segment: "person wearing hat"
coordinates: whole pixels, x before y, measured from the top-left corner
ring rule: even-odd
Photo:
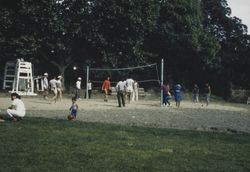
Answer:
[[[44,73],[43,80],[43,95],[44,99],[48,99],[48,91],[49,87],[48,78],[48,73],[46,73],[48,72]]]
[[[80,95],[81,86],[81,82],[82,78],[80,77],[79,76],[76,82],[76,90],[75,97],[77,100],[81,100]]]
[[[62,76],[58,76],[57,79],[57,100],[61,101],[62,99],[62,90],[63,92],[62,81],[61,83],[62,79]]]
[[[25,115],[26,112],[24,103],[23,102],[21,99],[21,97],[16,93],[12,93],[11,96],[12,103],[10,107],[7,110],[7,114],[13,121],[17,121],[17,119],[22,119]]]

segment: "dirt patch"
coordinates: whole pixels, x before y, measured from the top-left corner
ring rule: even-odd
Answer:
[[[118,107],[117,101],[114,97],[107,102],[105,102],[100,98],[97,99],[83,100],[78,101],[79,109],[77,120],[89,122],[97,122],[117,124],[122,125],[151,127],[162,128],[170,128],[181,129],[196,130],[220,132],[235,133],[246,132],[250,133],[250,106],[248,105],[229,104],[224,102],[212,102],[208,107],[201,103],[193,103],[190,101],[181,101],[181,108],[177,109],[172,101],[171,106],[166,108],[160,106],[160,103],[158,99],[150,100],[140,100],[137,102],[132,102],[122,109]],[[27,111],[27,117],[40,117],[65,119],[69,112],[69,108],[71,105],[71,101],[70,96],[64,97],[63,102],[51,103],[40,96],[35,97],[23,97],[22,100],[24,101]],[[2,110],[1,115],[5,113],[6,109],[11,103],[10,98],[5,96],[0,96],[0,109]]]

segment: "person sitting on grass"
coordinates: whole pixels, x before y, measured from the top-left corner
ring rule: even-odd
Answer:
[[[11,107],[10,106],[7,110],[7,114],[12,120],[12,121],[16,122],[14,121],[20,120],[24,117],[26,112],[24,103],[23,102],[21,99],[21,98],[17,93],[13,93],[12,92],[11,97],[12,102]]]
[[[72,99],[72,104],[70,108],[70,114],[68,116],[68,120],[71,120],[69,121],[74,120],[75,120],[77,115],[78,107],[78,106],[76,102],[76,98],[74,96]]]

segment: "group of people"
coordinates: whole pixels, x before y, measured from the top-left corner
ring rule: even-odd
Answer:
[[[170,88],[169,84],[165,85],[162,85],[161,88],[163,92],[162,103],[163,106],[165,107],[170,106],[170,100],[172,97],[170,90]],[[176,84],[173,91],[174,93],[175,100],[176,104],[177,109],[178,108],[180,107],[180,103],[182,99],[182,88],[180,84]]]
[[[117,83],[115,88],[117,93],[118,107],[125,107],[126,99],[130,104],[130,101],[138,101],[139,85],[137,81],[131,78],[127,78],[126,80],[121,80]],[[44,73],[43,82],[43,87],[44,91],[43,93],[44,99],[48,99],[49,90],[53,92],[54,95],[52,99],[55,102],[62,99],[62,93],[63,89],[62,84],[62,76],[54,77],[48,82],[48,73]],[[25,106],[21,99],[21,96],[16,93],[12,93],[11,96],[12,104],[7,110],[7,115],[14,121],[22,119],[25,115]],[[68,120],[75,120],[77,115],[78,107],[76,101],[82,99],[80,98],[81,82],[82,78],[78,76],[76,83],[76,88],[75,95],[72,99],[72,104],[70,108],[70,113],[68,116]],[[162,93],[163,91],[162,104],[165,108],[170,105],[170,100],[172,97],[170,85],[168,84],[164,85],[164,83],[161,87]],[[179,109],[182,98],[182,88],[180,84],[176,84],[172,89],[173,95],[175,99],[176,107]],[[107,77],[103,82],[102,86],[102,90],[104,94],[104,101],[107,102],[109,93],[111,89],[110,77]],[[199,99],[200,90],[197,84],[195,83],[192,91],[193,97],[193,102],[198,103]],[[204,89],[206,104],[208,106],[210,101],[211,89],[210,85],[207,82]],[[92,82],[89,80],[87,84],[88,98],[91,98]],[[0,122],[3,122],[4,120],[0,118]]]
[[[172,97],[170,90],[170,88],[169,84],[168,84],[160,86],[162,91],[163,91],[162,104],[165,107],[170,106],[170,100]],[[180,84],[176,84],[173,89],[174,96],[176,105],[177,109],[178,107],[179,109],[180,105],[182,98],[182,88]],[[209,84],[207,83],[206,82],[204,90],[205,96],[206,105],[208,106],[210,101],[211,92],[211,88]],[[199,101],[199,95],[200,91],[199,88],[197,84],[196,85],[195,83],[192,91],[193,97],[193,102],[198,103]]]
[[[211,88],[209,84],[210,83],[206,83],[204,89],[206,104],[208,107],[210,100],[211,92]],[[199,101],[199,96],[200,90],[197,84],[194,84],[193,91],[192,89],[193,98],[193,102],[198,103]]]
[[[117,83],[115,88],[116,88],[118,104],[118,107],[121,107],[121,104],[124,108],[125,104],[125,98],[126,96],[129,103],[132,101],[138,101],[138,99],[139,85],[137,81],[132,79],[133,78],[128,78],[124,81],[122,81],[122,80]]]
[[[126,80],[122,80],[118,81],[115,88],[117,93],[118,107],[121,107],[121,105],[125,106],[125,98],[126,96],[129,103],[131,102],[129,101],[138,101],[138,99],[139,85],[137,81],[131,78],[127,78]],[[110,81],[110,77],[107,77],[107,79],[105,79],[102,85],[102,90],[104,94],[104,101],[106,102],[108,101],[108,97],[111,85]]]
[[[76,100],[81,100],[81,84],[82,78],[80,77],[78,77],[75,85],[75,96]],[[88,92],[88,98],[90,99],[92,95],[92,86],[93,88],[91,80],[88,80],[87,87],[87,91],[86,93],[85,91],[85,97],[84,95],[85,99],[87,97],[87,93]]]
[[[44,99],[48,99],[48,95],[50,90],[53,94],[52,101],[54,101],[56,103],[58,101],[62,101],[62,95],[63,91],[62,82],[62,76],[59,75],[56,79],[55,75],[49,82],[48,79],[48,73],[44,73],[43,80],[42,84],[44,92],[43,93]]]

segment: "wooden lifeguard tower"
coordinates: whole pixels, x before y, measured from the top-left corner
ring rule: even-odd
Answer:
[[[26,62],[22,59],[17,59],[17,60],[14,66],[14,76],[13,73],[13,64],[7,62],[5,68],[5,75],[4,80],[3,89],[10,89],[11,86],[11,91],[9,92],[15,92],[19,94],[20,95],[33,95],[31,96],[38,95],[34,93],[34,82],[33,77],[32,66],[31,62]],[[8,86],[7,83],[12,83],[12,87],[10,84]],[[11,78],[11,80],[8,80],[8,77]],[[10,73],[11,70],[11,76],[8,73]]]

